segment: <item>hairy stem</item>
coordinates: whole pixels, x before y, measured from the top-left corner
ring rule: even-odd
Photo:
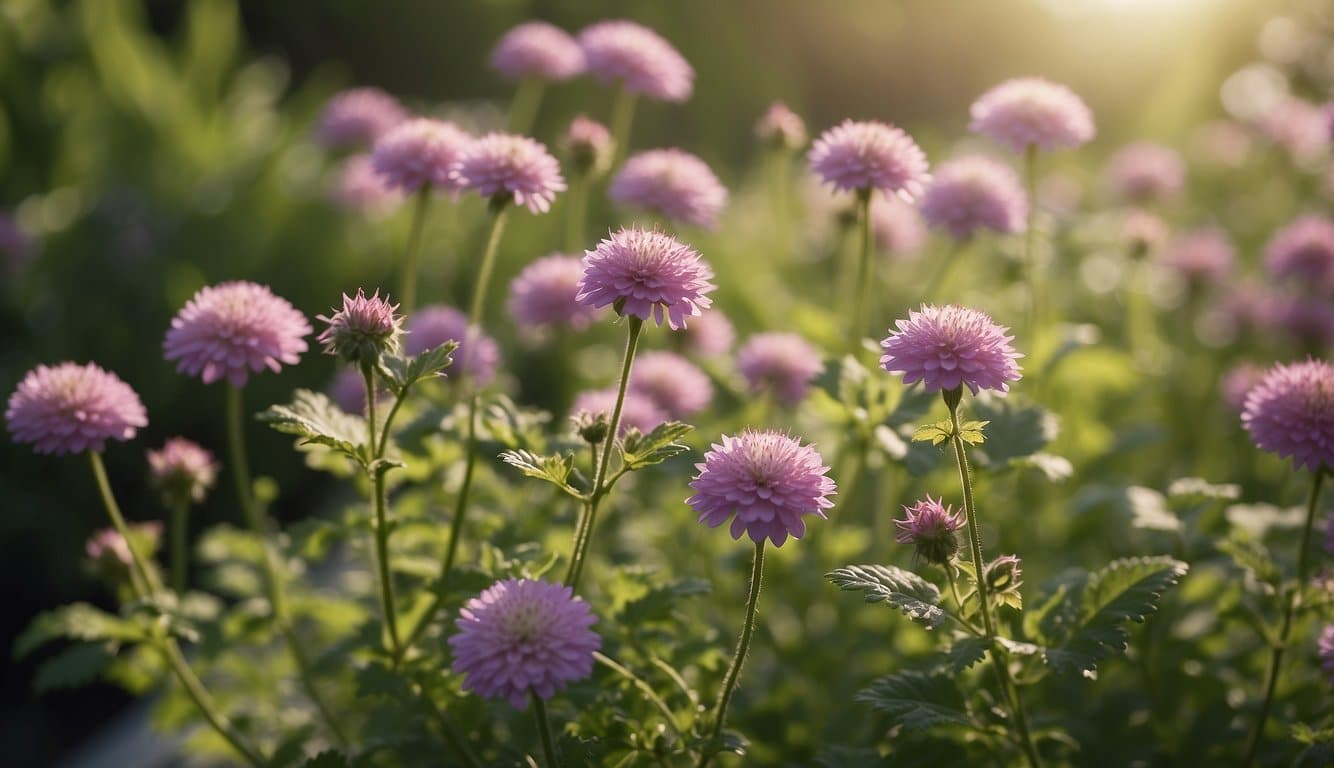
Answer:
[[[764,555],[764,539],[755,544],[745,618],[734,656],[725,677],[714,712],[714,723],[711,741],[716,744],[720,739],[724,728],[727,711],[742,668],[747,656],[755,628],[757,606],[763,573]],[[698,768],[706,768],[713,755],[708,751],[704,751],[698,763]]]
[[[387,495],[384,470],[378,468],[373,470],[373,486],[375,525],[374,533],[377,565],[380,585],[380,598],[383,620],[389,640],[390,650],[396,662],[401,656],[401,646],[398,632],[392,574],[389,562],[389,530],[387,522]],[[382,458],[382,453],[375,449],[379,432],[377,428],[377,412],[374,364],[362,363],[361,368],[365,384],[367,407],[367,449],[375,451],[372,459]]]

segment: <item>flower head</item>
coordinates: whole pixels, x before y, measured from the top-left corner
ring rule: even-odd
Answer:
[[[957,553],[959,546],[955,532],[963,527],[965,521],[962,510],[954,512],[950,506],[942,504],[940,500],[933,499],[928,495],[925,500],[919,500],[912,507],[904,506],[905,519],[893,521],[898,530],[895,539],[898,543],[915,545],[916,554],[928,562],[940,565],[948,564]]]
[[[1228,370],[1222,377],[1219,388],[1222,400],[1231,409],[1239,414],[1243,411],[1247,395],[1264,378],[1265,370],[1256,364],[1249,362],[1242,362]]]
[[[504,34],[491,53],[490,66],[507,79],[513,81],[531,78],[552,81],[568,80],[584,72],[584,58],[582,50],[572,36],[554,25],[540,21],[529,21],[516,26]]]
[[[268,287],[245,281],[235,281],[202,288],[173,319],[164,341],[165,359],[177,361],[177,371],[192,375],[199,375],[207,385],[225,377],[235,388],[244,386],[250,374],[267,369],[277,372],[282,364],[293,365],[308,347],[303,338],[313,330],[305,317],[288,302],[272,293]]]
[[[1300,98],[1289,98],[1280,101],[1261,116],[1260,130],[1271,142],[1287,151],[1292,158],[1299,162],[1308,162],[1319,157],[1330,143],[1328,123],[1323,108]]]
[[[586,251],[583,261],[584,270],[576,300],[595,308],[612,305],[618,313],[632,315],[646,321],[651,318],[660,326],[665,316],[670,327],[675,330],[686,327],[686,318],[698,315],[713,302],[707,295],[715,288],[712,271],[696,251],[664,232],[635,228],[621,229],[600,242],[593,251]]]
[[[580,257],[554,253],[530,263],[511,282],[507,308],[519,326],[529,330],[557,329],[566,328],[578,331],[586,329],[597,315],[597,311],[577,301],[578,285],[584,271]]]
[[[674,353],[665,351],[649,351],[641,354],[635,361],[628,389],[648,398],[670,418],[679,420],[693,416],[706,408],[712,400],[713,394],[712,384],[707,374],[684,358]]]
[[[462,186],[460,182],[452,178],[450,172],[455,162],[474,139],[451,123],[427,118],[415,118],[399,124],[376,141],[372,153],[372,167],[386,185],[407,194],[412,194],[427,186],[456,193]]]
[[[1004,234],[1019,232],[1025,229],[1029,203],[1019,179],[1008,165],[992,158],[975,155],[956,158],[939,166],[920,203],[922,217],[931,225],[947,230],[955,239],[967,239],[981,228]]]
[[[180,437],[175,437],[167,440],[160,450],[147,452],[151,481],[170,506],[182,502],[203,502],[206,492],[215,484],[218,466],[212,454],[193,441]]]
[[[1318,656],[1323,670],[1333,686],[1334,684],[1334,624],[1328,624],[1323,627],[1317,643]]]
[[[1179,274],[1194,286],[1223,283],[1230,276],[1235,266],[1236,259],[1235,250],[1225,232],[1218,228],[1208,227],[1183,234],[1174,241],[1163,256],[1163,264]]]
[[[885,123],[873,121],[856,122],[849,119],[823,133],[815,142],[808,155],[809,167],[826,183],[841,191],[880,190],[888,194],[895,194],[910,202],[921,194],[929,178],[926,156],[912,138],[901,129]]]
[[[1334,347],[1334,304],[1324,297],[1305,297],[1295,296],[1276,300],[1272,322],[1294,342],[1302,348],[1317,351],[1326,351]]]
[[[459,156],[450,172],[450,179],[460,187],[472,190],[486,198],[501,199],[525,206],[533,213],[544,213],[548,211],[558,192],[566,190],[566,183],[560,172],[559,164],[541,143],[527,137],[497,132],[488,134],[472,142]]]
[[[642,208],[660,214],[671,221],[711,229],[717,226],[718,217],[728,200],[728,192],[705,163],[694,155],[679,149],[670,148],[643,151],[631,156],[612,181],[608,191],[609,197],[618,204]]]
[[[1096,135],[1092,113],[1080,97],[1067,87],[1039,78],[1019,78],[1003,82],[980,96],[970,107],[970,131],[987,136],[1019,153],[1031,145],[1048,151],[1060,148],[1075,148],[1091,140]]]
[[[375,172],[370,156],[363,154],[350,157],[339,169],[331,186],[330,193],[335,202],[350,210],[374,214],[387,213],[403,201],[400,189],[389,186],[381,176]]]
[[[627,391],[622,406],[622,414],[618,429],[618,437],[624,434],[629,428],[634,428],[646,435],[659,425],[669,420],[669,416],[646,395],[636,392]],[[570,415],[578,422],[588,420],[580,417],[605,417],[609,428],[610,420],[615,406],[617,391],[614,387],[605,389],[584,391],[575,396]]]
[[[786,407],[794,407],[805,399],[810,387],[810,383],[823,369],[822,357],[819,351],[797,334],[780,332],[767,332],[751,336],[738,351],[737,359],[738,367],[753,394],[771,394],[777,402]]]
[[[1122,222],[1121,234],[1131,254],[1137,257],[1141,257],[1158,250],[1167,242],[1170,235],[1168,225],[1158,216],[1142,209],[1136,208],[1127,212]]]
[[[1303,362],[1275,365],[1247,395],[1241,420],[1256,446],[1284,458],[1290,458],[1295,468],[1304,468],[1314,472],[1334,468],[1334,366],[1323,360],[1308,359]]]
[[[381,299],[377,292],[371,297],[365,297],[363,289],[359,288],[355,298],[343,293],[343,309],[335,310],[331,316],[316,316],[330,326],[316,338],[323,345],[325,354],[336,355],[348,362],[355,364],[371,363],[379,359],[382,354],[394,354],[399,350],[402,316],[395,314],[398,306],[389,303],[388,297]]]
[[[674,47],[654,31],[634,22],[622,20],[609,20],[590,25],[579,33],[578,42],[584,53],[588,71],[603,85],[620,84],[628,93],[641,94],[652,99],[671,102],[683,102],[691,96],[693,89],[694,71]]]
[[[897,198],[887,197],[878,197],[871,202],[871,225],[876,248],[881,251],[896,255],[907,255],[914,254],[920,250],[926,239],[926,230],[922,216],[918,209]]]
[[[327,388],[327,393],[333,402],[344,412],[355,415],[363,415],[366,410],[365,378],[357,368],[349,366],[340,366]],[[379,404],[388,394],[388,389],[377,387],[376,399]]]
[[[1108,185],[1116,195],[1125,200],[1140,203],[1169,199],[1179,194],[1184,184],[1185,168],[1180,156],[1174,149],[1158,144],[1143,142],[1128,145],[1117,151],[1110,160],[1106,172]]]
[[[133,558],[128,544],[123,536],[114,528],[108,527],[96,531],[85,543],[85,554],[95,568],[105,573],[122,573],[132,566]],[[140,555],[149,559],[157,549],[161,537],[163,525],[158,521],[130,523],[129,531]]]
[[[484,387],[494,380],[500,364],[500,349],[496,341],[479,328],[468,329],[468,316],[458,309],[443,305],[421,307],[409,316],[404,347],[408,355],[416,355],[452,340],[459,344],[452,356],[453,364],[445,373],[471,379],[477,387]]]
[[[1006,592],[1017,592],[1022,583],[1022,575],[1021,560],[1016,555],[1006,554],[997,557],[986,564],[983,570],[989,589],[995,594]]]
[[[331,148],[370,147],[384,135],[407,118],[407,113],[393,96],[380,89],[372,87],[361,87],[341,91],[328,101],[316,127],[316,138],[322,145]]]
[[[886,352],[880,359],[880,366],[889,373],[902,373],[905,385],[923,381],[927,392],[954,390],[966,385],[975,395],[981,389],[1009,390],[1008,382],[1020,380],[1020,369],[1015,361],[1022,356],[1011,347],[1012,336],[1006,335],[1007,328],[998,325],[984,312],[953,305],[941,306],[925,305],[918,311],[910,311],[908,319],[896,321],[897,330],[880,343]]]
[[[687,354],[701,358],[712,358],[721,356],[729,352],[735,340],[736,334],[733,324],[721,311],[714,309],[695,318],[688,327],[679,330],[681,349]]]
[[[573,166],[582,173],[603,173],[609,169],[614,154],[615,142],[606,126],[583,115],[578,115],[573,119],[561,140],[560,145],[568,154]]]
[[[755,130],[756,136],[764,142],[778,149],[795,150],[805,146],[808,140],[806,126],[801,117],[780,101],[774,101],[766,110],[756,123]]]
[[[585,601],[574,595],[570,587],[539,580],[512,578],[497,582],[464,605],[456,622],[459,632],[448,639],[454,655],[452,670],[464,677],[463,688],[486,698],[506,698],[516,709],[525,709],[530,690],[547,700],[573,682],[591,675],[594,654],[601,646],[600,637],[589,628],[597,621]]]
[[[822,518],[833,503],[828,497],[836,493],[835,482],[824,474],[829,470],[814,448],[780,432],[748,430],[736,436],[723,435],[721,444],[714,444],[696,468],[700,474],[689,484],[695,493],[685,501],[699,514],[699,522],[716,527],[731,518],[730,534],[736,540],[745,532],[756,544],[768,539],[780,547],[789,535],[799,540],[805,533],[805,515],[816,515]]]
[[[1295,279],[1314,292],[1323,295],[1334,295],[1334,221],[1318,215],[1307,215],[1299,218],[1274,234],[1266,249],[1266,265],[1270,274],[1277,280]]]
[[[9,430],[15,442],[32,444],[35,453],[60,455],[88,451],[102,452],[108,439],[124,441],[134,438],[137,429],[147,426],[146,411],[140,399],[131,387],[115,375],[92,363],[80,365],[70,361],[51,366],[41,365],[29,371],[9,398],[5,415]]]

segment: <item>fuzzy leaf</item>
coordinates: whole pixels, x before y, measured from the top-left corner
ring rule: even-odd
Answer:
[[[97,678],[109,663],[111,656],[103,644],[81,643],[64,649],[41,664],[34,677],[33,686],[37,693],[43,693],[55,689],[71,688],[87,684]]]
[[[939,607],[940,591],[934,584],[911,572],[894,566],[870,565],[854,565],[836,569],[825,576],[843,591],[864,591],[866,602],[883,602],[930,629],[940,626],[946,619],[946,613]]]
[[[301,444],[316,444],[325,446],[337,451],[364,465],[362,445],[367,433],[366,423],[362,418],[346,413],[325,395],[304,389],[298,389],[294,394],[293,401],[286,405],[273,405],[258,415],[258,419],[277,431],[301,437]]]
[[[540,456],[525,450],[508,450],[501,453],[500,457],[503,462],[518,469],[525,476],[535,478],[551,483],[567,493],[577,497],[581,494],[569,484],[568,480],[572,471],[575,458],[573,454]]]
[[[1275,589],[1280,584],[1282,576],[1268,549],[1260,542],[1244,534],[1235,531],[1231,536],[1216,545],[1218,550],[1229,557],[1240,568],[1248,572],[1259,582]]]
[[[857,701],[869,704],[872,708],[889,716],[889,724],[902,726],[906,731],[925,731],[940,726],[961,726],[970,728],[974,725],[967,711],[964,698],[952,674],[910,670],[880,677],[867,688],[857,694]]]
[[[939,445],[949,440],[953,435],[953,425],[948,419],[931,424],[922,425],[917,428],[912,437],[912,442],[924,442],[929,441],[933,445]]]
[[[959,435],[964,442],[975,445],[985,443],[984,430],[990,422],[987,421],[970,420],[961,423]]]
[[[659,463],[690,449],[677,441],[693,430],[693,426],[675,421],[670,421],[659,425],[646,435],[642,435],[635,429],[628,430],[622,442],[621,453],[623,464],[627,469],[632,470]]]
[[[989,646],[988,640],[984,637],[970,637],[959,638],[951,646],[946,654],[945,665],[956,673],[960,672],[971,667],[984,659]]]
[[[143,639],[143,634],[139,627],[127,620],[105,612],[87,603],[75,603],[38,615],[27,627],[14,643],[13,654],[16,660],[25,657],[34,650],[58,638],[87,641],[98,641],[105,640],[134,642]]]
[[[439,346],[426,350],[415,356],[382,355],[379,362],[379,371],[385,382],[396,395],[401,395],[416,382],[424,378],[437,375],[452,364],[451,354],[459,347],[456,341],[448,341]]]
[[[711,583],[702,579],[683,579],[650,590],[647,594],[627,602],[620,614],[619,623],[624,626],[636,627],[648,622],[670,619],[680,599],[710,593]]]

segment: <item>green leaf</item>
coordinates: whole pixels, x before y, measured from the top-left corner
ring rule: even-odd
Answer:
[[[1174,506],[1187,508],[1219,501],[1232,501],[1240,498],[1241,486],[1234,484],[1214,484],[1198,477],[1185,477],[1172,481],[1167,490],[1167,495]]]
[[[132,642],[144,639],[144,634],[138,626],[125,619],[105,612],[87,603],[75,603],[38,615],[14,643],[13,655],[16,660],[21,659],[36,649],[56,639],[63,638],[86,641],[97,641],[106,640]]]
[[[382,355],[379,361],[378,369],[385,382],[396,395],[402,396],[406,390],[422,378],[437,375],[452,364],[451,354],[459,347],[456,341],[448,341],[439,346],[426,350],[415,356]]]
[[[984,659],[989,646],[988,638],[971,636],[955,640],[946,654],[945,665],[956,673],[960,672],[971,667]]]
[[[1126,503],[1132,516],[1131,525],[1136,528],[1174,532],[1182,529],[1181,520],[1168,508],[1165,497],[1155,490],[1140,486],[1130,486],[1124,489]]]
[[[1247,572],[1260,583],[1269,587],[1267,591],[1272,594],[1281,582],[1282,575],[1270,552],[1262,543],[1240,531],[1234,531],[1230,537],[1216,544],[1218,550],[1229,557],[1237,566]]]
[[[540,456],[525,450],[508,450],[501,453],[500,457],[503,462],[518,469],[525,476],[539,479],[550,483],[576,498],[581,498],[580,492],[570,485],[568,481],[573,468],[575,458],[573,454]]]
[[[1165,556],[1118,559],[1100,571],[1068,578],[1058,591],[1059,599],[1050,600],[1042,606],[1037,626],[1047,642],[1046,662],[1057,672],[1079,672],[1091,677],[1097,662],[1113,652],[1127,648],[1129,633],[1123,625],[1128,621],[1142,622],[1155,611],[1163,592],[1180,581],[1189,569],[1187,564]]]
[[[620,613],[619,622],[622,626],[637,627],[649,622],[670,620],[680,599],[710,593],[711,583],[703,579],[682,579],[660,587],[655,587],[641,597],[628,601]]]
[[[103,644],[80,643],[66,648],[42,663],[37,670],[33,682],[33,687],[37,693],[43,693],[51,690],[76,687],[86,684],[96,679],[107,666],[112,656]]]
[[[481,416],[483,439],[499,444],[506,449],[533,449],[544,444],[543,432],[545,425],[550,419],[550,414],[540,410],[520,407],[509,398],[503,395],[495,395],[493,400],[483,410]],[[460,422],[466,424],[466,417]]]
[[[670,421],[659,425],[646,435],[641,435],[637,430],[631,429],[627,431],[621,445],[621,456],[624,468],[633,471],[650,465],[657,464],[689,450],[688,446],[676,442],[693,430],[693,426],[675,421]]]
[[[985,449],[976,453],[978,462],[989,467],[1003,468],[1013,459],[1031,455],[1043,449],[1058,433],[1058,422],[1054,416],[1040,406],[1025,404],[1017,397],[1000,398],[989,394],[973,399],[970,410],[986,424],[987,441]]]
[[[308,759],[302,764],[302,768],[351,768],[351,764],[347,757],[342,753],[334,750],[326,750],[313,757]]]
[[[302,445],[313,444],[325,446],[339,452],[364,465],[363,442],[367,436],[367,425],[361,417],[346,413],[324,394],[298,388],[294,394],[293,401],[286,405],[273,405],[258,415],[258,419],[277,431],[298,436]]]
[[[1073,475],[1074,469],[1073,464],[1067,459],[1063,457],[1044,452],[1037,452],[1028,456],[1015,458],[1009,461],[1009,466],[1019,468],[1030,468],[1038,470],[1051,482],[1055,483],[1065,481]]]
[[[889,716],[889,726],[900,726],[907,731],[926,731],[939,726],[958,726],[973,728],[974,724],[967,710],[965,700],[952,674],[910,670],[879,677],[867,688],[857,694],[856,699]]]
[[[963,422],[960,425],[959,436],[964,442],[975,445],[984,443],[985,439],[984,430],[990,422],[987,421],[972,420]]]
[[[939,445],[951,439],[953,435],[953,425],[948,419],[931,424],[922,425],[917,428],[912,437],[912,442],[924,442],[929,441],[933,445]]]
[[[911,572],[894,566],[872,565],[854,565],[836,569],[825,576],[843,591],[864,591],[866,602],[884,602],[891,607],[898,609],[912,620],[932,629],[940,626],[948,617],[939,606],[940,592],[934,584]]]

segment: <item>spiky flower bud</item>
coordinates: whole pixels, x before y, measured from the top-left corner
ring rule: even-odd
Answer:
[[[393,305],[378,296],[378,291],[371,297],[365,297],[363,289],[359,289],[355,298],[343,294],[343,307],[328,317],[322,316],[316,318],[330,325],[317,339],[324,347],[325,353],[336,355],[351,363],[359,365],[375,363],[382,354],[398,352],[402,318],[394,313],[398,305]]]
[[[1014,555],[1001,555],[985,565],[984,574],[989,590],[994,594],[1009,592],[1017,592],[1022,583],[1022,572],[1020,559]]]
[[[920,500],[911,507],[903,506],[906,519],[893,521],[899,530],[895,538],[898,543],[915,545],[916,555],[927,562],[944,566],[953,560],[959,550],[959,543],[955,532],[964,525],[963,512],[953,512],[951,507],[929,496],[924,500]]]
[[[608,417],[605,412],[598,412],[578,411],[571,418],[577,432],[583,440],[591,445],[598,445],[605,440],[610,428]]]

